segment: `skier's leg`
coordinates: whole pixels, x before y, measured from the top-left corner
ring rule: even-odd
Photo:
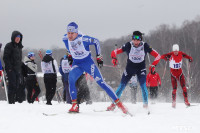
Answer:
[[[153,97],[153,88],[151,87],[149,87],[150,93],[150,98],[152,101]]]
[[[41,91],[38,83],[36,79],[34,82],[33,80],[33,87],[35,91],[34,95],[32,97],[32,102],[34,102],[36,98],[37,98]]]
[[[125,70],[122,76],[122,78],[120,84],[117,89],[116,93],[119,98],[121,97],[122,93],[125,88],[127,84],[130,80],[132,76],[132,74],[129,74],[125,71],[127,70]]]
[[[81,68],[76,65],[75,64],[72,68],[72,69],[69,73],[69,90],[71,98],[71,100],[77,100],[77,95],[76,82],[81,75],[82,75],[83,71]]]
[[[177,82],[176,78],[172,75],[171,76],[171,81],[173,89],[172,94],[172,107],[174,107],[175,109],[176,105],[176,96],[177,86]]]
[[[185,85],[185,78],[183,74],[180,76],[180,83],[183,91],[184,101],[187,106],[190,106],[190,102],[189,104],[188,99],[187,89]]]
[[[146,85],[146,69],[142,69],[142,70],[137,72],[138,79],[142,90],[142,94],[144,107],[147,107],[148,105],[148,91]]]
[[[8,89],[8,96],[9,104],[15,104],[15,99],[16,85],[16,76],[14,71],[7,71],[8,81],[9,82]]]
[[[55,77],[51,79],[51,95],[50,100],[51,102],[55,94],[56,90],[57,77],[55,75]]]
[[[33,83],[29,81],[31,80],[26,80],[26,84],[27,94],[27,99],[28,103],[31,103],[32,89],[33,91],[32,84],[30,83]]]
[[[158,91],[158,87],[155,87],[155,94],[154,92],[155,96],[155,99],[157,99]]]

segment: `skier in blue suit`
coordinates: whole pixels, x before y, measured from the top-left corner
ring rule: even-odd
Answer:
[[[79,111],[79,106],[77,103],[77,90],[75,84],[77,80],[82,74],[84,72],[85,72],[91,75],[95,80],[100,87],[106,91],[106,92],[112,99],[121,110],[126,114],[128,111],[119,100],[119,99],[112,88],[108,85],[106,83],[103,79],[103,78],[99,70],[95,64],[91,56],[91,52],[89,51],[89,47],[90,45],[94,45],[96,50],[97,60],[98,66],[103,66],[103,59],[101,53],[99,40],[95,38],[79,34],[78,31],[78,26],[75,22],[71,22],[67,27],[67,34],[64,35],[63,40],[67,49],[70,53],[72,56],[73,60],[72,69],[69,73],[69,85],[70,93],[72,101],[72,108],[68,111],[70,112],[74,112],[78,113]]]

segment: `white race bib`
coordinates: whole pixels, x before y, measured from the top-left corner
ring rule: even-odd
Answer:
[[[170,66],[170,68],[175,69],[180,69],[182,66],[182,61],[178,63],[175,62],[175,60],[171,60],[169,64]]]
[[[140,62],[144,61],[145,54],[144,47],[144,43],[143,45],[136,48],[137,47],[134,47],[131,43],[131,49],[129,55],[129,59],[134,63],[142,63]]]
[[[42,66],[44,73],[54,73],[53,66],[52,65],[52,61],[51,61],[47,63],[46,62],[42,62]]]
[[[71,54],[74,59],[82,59],[88,56],[90,52],[88,51],[86,51],[86,50],[83,43],[82,38],[83,37],[80,37],[76,39],[73,41],[69,41],[68,39],[69,49]]]
[[[68,60],[63,59],[62,62],[61,66],[62,64],[62,71],[65,73],[69,73],[71,70],[71,66],[69,64]]]

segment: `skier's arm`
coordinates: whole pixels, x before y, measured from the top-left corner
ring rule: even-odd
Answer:
[[[151,55],[155,57],[155,59],[152,64],[154,66],[155,66],[159,63],[160,59],[161,58],[159,53],[148,45],[147,43],[144,43],[144,48],[146,53],[147,52]]]
[[[165,61],[169,60],[170,56],[171,58],[171,53],[166,53],[168,54],[163,54],[161,57],[161,59],[164,59]]]
[[[3,59],[7,69],[10,71],[12,70],[12,66],[10,60],[10,58],[9,58],[12,53],[11,52],[9,45],[6,45],[4,51]]]
[[[57,62],[54,58],[53,62],[55,67],[56,73],[58,73],[58,67]]]
[[[193,58],[185,53],[183,51],[182,54],[184,58],[189,59],[190,63],[191,62],[193,61]]]

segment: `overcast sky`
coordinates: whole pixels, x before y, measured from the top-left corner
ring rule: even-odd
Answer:
[[[97,38],[101,41],[111,38],[116,38],[131,34],[135,30],[139,30],[147,34],[149,31],[154,29],[161,24],[165,24],[181,26],[182,23],[186,20],[194,20],[200,13],[200,0],[0,0],[0,42],[4,45],[10,41],[12,31],[19,30],[23,35],[23,45],[27,48],[52,48],[52,44],[61,47],[65,47],[62,38],[66,31],[67,24],[74,20],[79,26],[79,30],[86,34]]]

